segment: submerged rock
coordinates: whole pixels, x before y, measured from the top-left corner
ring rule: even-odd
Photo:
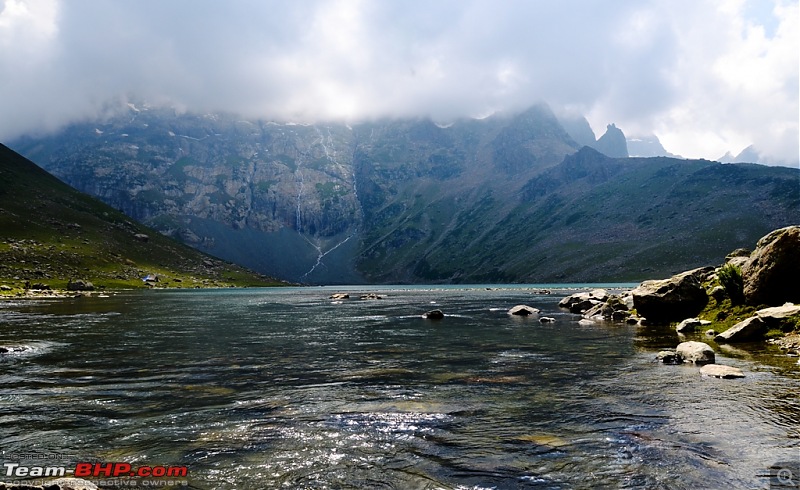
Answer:
[[[444,313],[440,310],[436,309],[438,310],[433,310],[429,311],[424,314],[423,313],[423,318],[434,320],[440,320],[444,318]]]
[[[682,362],[690,362],[696,364],[713,364],[715,361],[715,354],[712,348],[706,343],[694,341],[688,341],[678,345],[675,352]]]
[[[661,362],[665,364],[680,364],[682,361],[677,355],[675,351],[665,350],[659,352],[656,356],[656,360]]]
[[[516,305],[509,310],[508,313],[510,315],[524,316],[535,315],[539,314],[540,310],[526,305]]]
[[[727,379],[734,378],[741,378],[745,376],[741,370],[734,367],[716,364],[709,364],[702,367],[700,370],[701,375]]]

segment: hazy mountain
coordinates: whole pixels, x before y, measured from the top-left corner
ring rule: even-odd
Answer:
[[[72,185],[93,194],[130,215],[193,246],[263,272],[303,282],[468,282],[641,279],[718,261],[733,248],[751,245],[767,231],[800,221],[798,170],[668,159],[612,158],[579,146],[544,104],[519,114],[457,121],[444,128],[424,119],[375,121],[351,126],[340,124],[299,125],[243,120],[234,116],[178,114],[168,110],[133,106],[124,114],[99,123],[74,125],[57,134],[14,142],[15,147]],[[624,134],[611,124],[606,134],[611,153],[625,147]]]
[[[682,158],[678,155],[673,154],[665,149],[656,135],[647,135],[649,136],[629,137],[626,139],[629,156],[634,157],[653,157],[664,156],[676,158]]]

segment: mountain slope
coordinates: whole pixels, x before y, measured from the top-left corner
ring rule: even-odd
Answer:
[[[90,280],[96,287],[145,287],[142,277],[151,274],[159,276],[159,286],[181,287],[247,285],[269,285],[277,282],[187,247],[133,221],[125,215],[92,197],[76,191],[5,146],[0,145],[0,228],[2,235],[0,246],[0,281],[16,288],[28,281],[63,289],[70,279]]]
[[[178,114],[164,109],[137,107],[106,121],[72,126],[60,134],[15,142],[15,147],[72,185],[93,194],[147,224],[200,249],[272,275],[307,283],[570,281],[643,279],[720,261],[731,248],[750,247],[768,230],[800,222],[798,170],[661,158],[610,158],[575,143],[545,104],[518,114],[498,115],[479,120],[459,120],[444,128],[426,119],[374,121],[351,126],[342,124],[300,125],[241,120],[235,116]]]

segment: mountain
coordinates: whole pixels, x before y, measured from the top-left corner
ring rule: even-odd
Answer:
[[[737,156],[733,156],[729,151],[718,160],[723,163],[751,163],[760,162],[761,160],[758,152],[754,146],[750,145],[741,151]]]
[[[227,114],[181,114],[169,109],[131,105],[122,113],[103,121],[73,125],[58,134],[15,141],[14,147],[70,184],[99,198],[150,226],[200,249],[270,275],[307,283],[513,282],[637,280],[719,262],[731,248],[750,247],[769,230],[800,222],[798,170],[663,158],[612,158],[578,144],[545,104],[517,114],[499,114],[483,119],[458,120],[445,127],[426,119],[380,120],[353,125],[335,124],[304,125],[246,120]],[[625,146],[624,134],[612,125],[605,134],[612,147]]]
[[[133,221],[129,217],[94,198],[73,189],[6,146],[0,145],[0,227],[2,234],[0,245],[0,282],[13,288],[22,287],[26,281],[63,289],[71,279],[88,280],[98,287],[146,287],[142,278],[148,275],[159,276],[158,286],[176,287],[254,285],[273,285],[277,282],[183,245]]]
[[[629,137],[626,139],[629,156],[636,157],[653,157],[664,156],[676,158],[682,158],[678,155],[672,154],[665,149],[656,135],[647,135],[649,136]]]
[[[593,147],[598,151],[609,157],[622,158],[629,156],[626,139],[624,133],[612,123],[608,125],[606,131],[597,141]]]

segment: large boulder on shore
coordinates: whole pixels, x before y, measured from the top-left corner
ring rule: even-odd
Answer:
[[[776,306],[788,302],[800,303],[800,239],[800,226],[794,225],[773,231],[758,241],[756,248],[742,268],[742,274],[744,286],[744,294],[746,302],[753,305],[764,304],[771,306]]]
[[[709,272],[712,268],[700,268],[678,274],[666,280],[655,280],[645,281],[631,291],[634,307],[638,313],[652,323],[666,323],[696,316],[706,305],[708,301],[708,296],[701,282],[702,277]]]
[[[95,288],[91,282],[78,279],[80,280],[70,280],[67,285],[67,290],[72,291],[93,291]]]
[[[707,343],[692,341],[688,341],[678,345],[675,352],[678,358],[682,359],[682,362],[688,362],[700,365],[701,364],[713,364],[715,361],[715,354],[712,348]]]

